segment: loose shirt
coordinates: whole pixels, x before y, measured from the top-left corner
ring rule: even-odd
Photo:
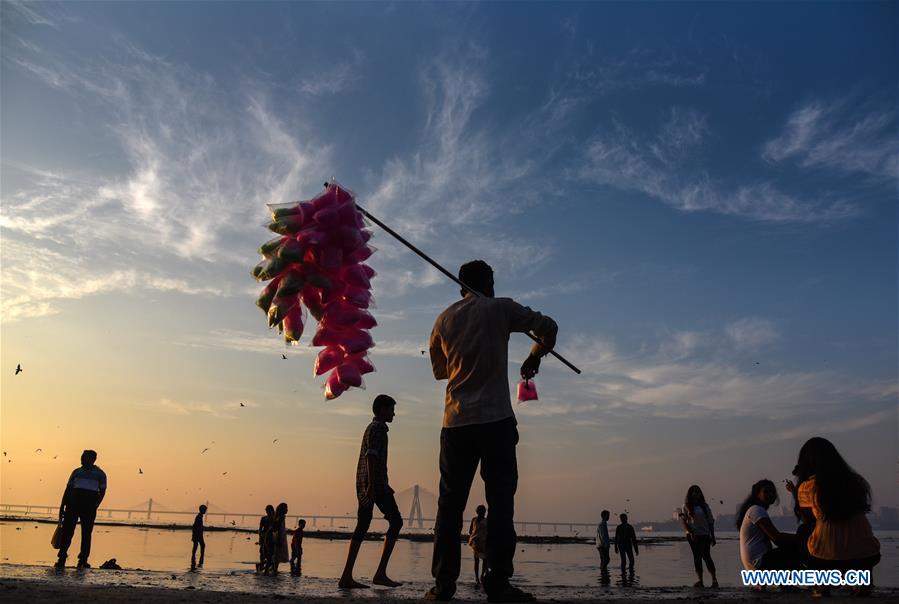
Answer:
[[[595,542],[596,547],[610,547],[610,536],[608,530],[608,526],[607,521],[603,520],[597,526]]]
[[[684,515],[685,521],[692,530],[692,534],[696,536],[710,536],[712,528],[714,524],[714,519],[711,515],[706,513],[706,509],[699,505],[693,507],[693,514],[685,513]]]
[[[388,448],[388,433],[389,429],[386,423],[374,417],[364,433],[360,449],[360,453],[357,465],[356,484],[358,500],[362,503],[368,503],[366,492],[369,482],[368,467],[366,460],[369,455],[374,456],[375,460],[372,466],[373,476],[370,478],[374,497],[395,493],[390,487],[387,468]]]
[[[632,548],[636,548],[636,534],[632,524],[619,524],[616,529],[615,543],[619,550],[623,550],[625,551]]]
[[[79,490],[90,491],[98,494],[107,488],[107,478],[105,472],[95,465],[88,468],[80,467],[75,469],[71,474],[67,484],[70,488]]]
[[[192,526],[192,539],[196,541],[203,540],[203,533],[204,529],[203,520],[203,513],[198,513]]]
[[[492,298],[469,295],[451,305],[438,316],[433,327],[429,346],[433,373],[436,379],[447,379],[443,427],[449,428],[496,422],[513,416],[508,377],[508,343],[511,332],[532,332],[540,338],[557,328],[553,320],[509,298]]]
[[[741,562],[746,570],[756,569],[764,554],[773,548],[767,535],[758,525],[761,520],[770,517],[763,506],[753,505],[748,508],[742,520],[739,533]]]
[[[868,558],[881,552],[878,538],[874,537],[872,528],[864,512],[860,511],[845,520],[833,521],[826,519],[818,503],[816,481],[814,475],[800,484],[798,491],[798,502],[800,507],[811,508],[816,520],[815,527],[807,542],[809,553],[816,558],[830,560],[846,560]]]

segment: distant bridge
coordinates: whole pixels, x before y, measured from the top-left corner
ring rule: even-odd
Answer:
[[[197,510],[183,511],[170,510],[153,498],[129,508],[99,508],[97,518],[98,522],[119,522],[133,524],[154,524],[163,523],[167,525],[190,526]],[[417,485],[410,488],[396,494],[401,509],[409,509],[404,530],[427,532],[433,530],[435,518],[422,516],[422,501],[430,509],[436,510],[436,495]],[[597,523],[584,523],[564,521],[527,521],[515,521],[516,530],[519,534],[556,535],[560,530],[569,535],[592,535]],[[263,511],[251,512],[226,511],[206,501],[208,510],[206,516],[209,527],[251,530],[256,528]],[[341,530],[352,531],[355,525],[356,516],[348,513],[343,515],[305,514],[287,514],[287,528],[295,527],[299,518],[307,519],[307,528],[321,530]],[[48,519],[57,518],[59,505],[14,504],[0,503],[0,516]],[[374,518],[373,522],[387,523],[383,518]]]

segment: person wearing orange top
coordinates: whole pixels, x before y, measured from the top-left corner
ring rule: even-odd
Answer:
[[[787,480],[787,487],[796,497],[800,508],[810,508],[815,518],[815,527],[807,542],[811,565],[819,569],[854,570],[871,570],[881,560],[880,545],[866,516],[871,508],[871,489],[867,481],[850,467],[831,442],[821,437],[813,437],[801,447],[795,473],[799,482],[797,486]],[[859,595],[870,593],[871,585],[857,588]],[[825,588],[817,591],[822,595],[828,593]]]

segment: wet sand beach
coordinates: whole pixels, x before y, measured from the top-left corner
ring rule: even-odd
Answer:
[[[374,587],[363,590],[340,590],[333,578],[293,577],[285,573],[275,577],[263,577],[251,572],[212,572],[176,573],[138,570],[108,571],[94,569],[84,572],[69,569],[60,574],[48,567],[25,565],[0,565],[0,602],[78,603],[135,602],[257,603],[276,601],[301,601],[310,603],[363,602],[400,603],[419,601],[430,584],[423,581],[408,582],[396,589]],[[534,588],[533,592],[541,602],[601,602],[624,601],[636,604],[666,601],[776,602],[784,604],[815,601],[808,592],[759,593],[743,588],[697,589],[689,587],[645,587],[548,585]],[[485,595],[466,583],[460,583],[455,602],[485,602]],[[877,588],[872,601],[899,602],[899,588]],[[830,601],[854,601],[847,590],[836,590]]]

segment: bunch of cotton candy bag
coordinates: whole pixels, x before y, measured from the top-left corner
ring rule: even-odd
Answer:
[[[377,273],[364,263],[376,249],[367,244],[372,235],[355,203],[355,194],[336,183],[326,183],[324,191],[312,200],[282,204],[269,204],[273,218],[267,227],[279,235],[261,246],[262,260],[252,271],[258,281],[269,281],[255,303],[267,314],[270,328],[278,326],[288,344],[299,342],[306,320],[304,306],[318,323],[312,346],[323,346],[315,362],[314,374],[318,376],[330,371],[325,383],[325,398],[333,399],[352,387],[364,387],[362,375],[375,370],[366,353],[375,345],[369,331],[378,324],[368,309],[373,303],[370,281]]]

